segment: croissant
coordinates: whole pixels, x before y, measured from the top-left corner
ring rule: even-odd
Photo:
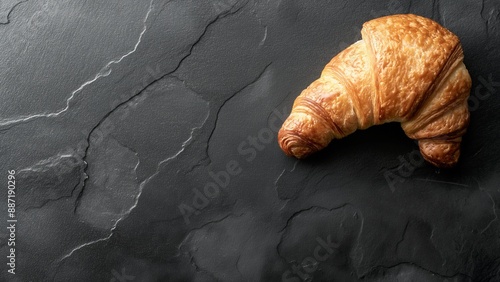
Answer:
[[[391,122],[400,122],[403,130],[409,138],[417,140],[421,154],[425,160],[438,167],[451,167],[457,163],[460,153],[460,144],[469,122],[469,114],[467,101],[471,86],[471,79],[463,61],[463,51],[458,37],[432,20],[412,14],[402,14],[378,18],[364,23],[361,31],[362,39],[348,47],[337,55],[326,65],[319,78],[311,84],[296,98],[290,115],[284,122],[278,134],[279,145],[286,154],[300,159],[324,148],[334,139],[340,139],[359,129],[365,129],[371,126]]]

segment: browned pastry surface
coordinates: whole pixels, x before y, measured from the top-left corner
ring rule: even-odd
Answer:
[[[410,14],[403,14],[378,18],[365,23],[362,30],[362,39],[347,48],[332,59],[325,67],[320,77],[305,89],[295,100],[291,114],[284,123],[278,135],[279,143],[285,154],[302,158],[327,146],[331,140],[345,137],[358,129],[365,129],[371,126],[388,122],[400,122],[408,137],[418,140],[421,153],[427,161],[439,167],[450,167],[457,163],[460,153],[460,143],[469,121],[467,102],[472,82],[463,61],[463,51],[457,36],[430,19]]]

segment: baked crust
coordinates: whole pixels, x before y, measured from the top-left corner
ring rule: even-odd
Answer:
[[[279,145],[287,155],[303,158],[327,146],[331,140],[345,137],[358,129],[365,129],[374,125],[390,122],[400,122],[407,136],[419,141],[419,147],[424,158],[437,167],[451,167],[457,163],[460,153],[460,144],[469,122],[469,114],[467,102],[471,86],[471,79],[463,62],[463,52],[458,37],[437,23],[427,18],[411,14],[402,14],[383,17],[366,22],[361,31],[362,39],[347,48],[332,59],[325,67],[319,79],[311,83],[295,100],[291,114],[284,123],[278,134]]]

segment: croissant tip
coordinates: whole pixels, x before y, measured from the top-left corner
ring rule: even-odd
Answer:
[[[279,145],[283,151],[287,156],[294,157],[298,159],[303,159],[318,150],[319,150],[316,145],[312,144],[312,141],[306,139],[296,132],[288,130],[281,129],[278,134],[278,141]]]
[[[424,159],[431,164],[439,168],[448,169],[455,167],[457,165],[460,155],[460,142],[452,141],[443,141],[423,140],[419,140],[419,145],[421,153]]]
[[[423,154],[422,153],[423,158],[429,163],[438,168],[443,169],[451,169],[457,166],[458,162],[458,158],[451,160],[434,159],[430,158]]]

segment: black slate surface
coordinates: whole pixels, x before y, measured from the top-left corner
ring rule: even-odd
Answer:
[[[498,146],[500,115],[500,1],[474,1],[298,1],[249,1],[227,0],[212,1],[112,0],[108,1],[2,0],[0,7],[0,124],[1,226],[0,233],[1,281],[500,281],[500,229],[498,217],[500,198],[500,150]],[[414,13],[432,18],[460,36],[473,83],[470,102],[471,121],[458,167],[442,171],[422,162],[416,145],[406,137],[398,124],[380,125],[333,142],[327,149],[302,162],[285,156],[276,143],[276,132],[301,90],[318,77],[324,65],[337,53],[360,38],[361,25],[372,18],[397,13]],[[12,237],[7,206],[9,170],[15,170],[15,241]],[[15,244],[15,274],[9,273],[9,258],[13,240]]]

